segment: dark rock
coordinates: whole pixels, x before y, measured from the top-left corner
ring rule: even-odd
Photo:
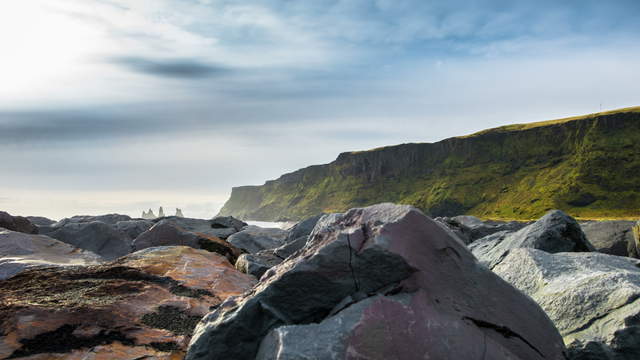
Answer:
[[[2,229],[0,229],[0,280],[8,278],[28,269],[35,268],[61,266],[72,266],[96,264],[100,263],[100,256],[87,251],[83,251],[61,241],[42,235],[28,234]]]
[[[130,216],[125,215],[115,214],[105,214],[107,215],[92,216],[86,215],[74,216],[70,218],[66,218],[59,221],[52,226],[58,227],[63,226],[68,223],[79,223],[100,222],[111,225],[115,225],[118,221],[125,221],[132,220]]]
[[[593,246],[589,243],[577,222],[571,217],[559,210],[554,210],[549,212],[536,222],[523,228],[516,232],[510,232],[504,231],[495,233],[471,243],[469,247],[475,256],[484,264],[492,268],[506,256],[510,250],[518,248],[532,248],[542,250],[550,253],[565,252],[581,252],[594,251]]]
[[[236,268],[244,273],[252,275],[259,279],[267,270],[281,263],[283,259],[274,254],[272,250],[266,250],[253,254],[243,254],[239,256],[235,266]]]
[[[157,221],[161,221],[172,224],[183,229],[188,231],[201,233],[221,239],[225,239],[238,231],[233,227],[218,227],[217,223],[212,220],[185,218],[172,216],[170,217],[166,217],[162,219],[157,219]]]
[[[272,249],[285,244],[288,234],[286,230],[275,228],[263,228],[251,225],[246,227],[242,230],[230,236],[227,241],[237,247],[251,253],[256,253],[262,250]]]
[[[225,256],[231,263],[235,263],[237,258],[241,253],[241,251],[222,239],[202,233],[189,231],[176,225],[175,222],[165,219],[156,224],[148,230],[138,236],[133,242],[132,246],[135,251],[158,246],[188,246],[197,249],[202,249]]]
[[[560,336],[549,319],[535,303],[477,262],[471,253],[443,227],[412,207],[381,204],[323,217],[318,223],[306,246],[295,255],[267,271],[252,292],[230,299],[204,318],[196,328],[187,355],[188,360],[213,359],[277,359],[481,359],[563,359],[564,346]]]
[[[308,240],[308,236],[303,236],[288,242],[281,246],[272,250],[274,254],[280,258],[284,259],[292,255],[299,250],[303,248],[306,244]]]
[[[460,215],[462,216],[448,217],[442,217],[434,219],[444,224],[448,227],[466,244],[468,244],[476,240],[498,232],[504,231],[511,232],[517,231],[528,225],[530,223],[515,221],[503,222],[490,220],[484,221],[474,216],[466,215]]]
[[[153,221],[141,219],[135,219],[137,220],[118,221],[114,226],[115,229],[121,232],[126,234],[130,239],[134,239],[144,232],[150,229],[154,225]]]
[[[42,226],[48,226],[52,225],[57,222],[56,221],[49,219],[45,217],[37,216],[27,216],[26,218],[32,223],[39,227]]]
[[[570,360],[584,359],[627,360],[640,359],[640,260],[598,253],[564,253],[552,254],[532,249],[514,249],[493,269],[497,274],[534,299],[546,312],[556,325],[569,349]]]
[[[315,216],[314,216],[304,220],[296,224],[289,229],[289,233],[287,237],[287,242],[290,242],[300,238],[301,237],[306,237],[311,234],[315,226],[321,217],[326,214],[320,214]]]
[[[84,222],[86,221],[60,221],[46,234],[49,236],[79,248],[93,252],[108,260],[112,260],[132,252],[132,240],[126,233],[116,230],[111,224],[100,221]]]
[[[0,211],[0,227],[8,230],[20,232],[28,234],[38,234],[38,227],[29,221],[27,218],[19,216],[13,216],[4,211]]]
[[[236,232],[241,230],[248,225],[248,224],[231,216],[217,216],[210,220],[212,228],[232,228],[236,230]]]
[[[592,221],[581,223],[581,227],[587,239],[594,247],[596,251],[611,255],[624,256],[629,256],[628,248],[634,241],[632,228],[635,223],[635,221],[615,220],[613,221]]]
[[[131,254],[108,264],[67,268],[35,269],[23,272],[0,283],[0,358],[26,358],[35,360],[76,359],[143,359],[174,360],[183,358],[194,326],[209,309],[218,305],[229,296],[236,296],[251,288],[255,282],[253,277],[240,273],[222,256],[186,247],[159,247]]]

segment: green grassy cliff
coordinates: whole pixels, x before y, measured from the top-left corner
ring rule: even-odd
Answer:
[[[623,218],[640,216],[640,107],[635,107],[571,118],[527,124],[511,125],[483,131],[467,136],[451,138],[434,143],[405,144],[358,152],[342,153],[331,164],[312,166],[282,176],[261,186],[245,186],[233,188],[231,196],[220,212],[221,215],[231,215],[245,219],[268,221],[283,220],[296,220],[322,212],[335,212],[386,201],[417,206],[433,216],[470,214],[485,218],[518,219],[535,219],[550,209],[561,209],[579,218]]]

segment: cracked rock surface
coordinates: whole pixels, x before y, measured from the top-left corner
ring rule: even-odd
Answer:
[[[305,247],[265,273],[257,286],[240,297],[230,298],[202,319],[196,328],[187,355],[188,360],[213,359],[288,359],[487,359],[564,359],[565,348],[560,335],[551,321],[536,303],[483,266],[450,231],[412,207],[389,204],[381,204],[353,210],[343,214],[329,214],[318,221]]]
[[[532,249],[515,249],[493,270],[499,275],[530,296],[544,309],[556,325],[569,349],[569,353],[574,360],[600,359],[607,360],[625,360],[640,359],[640,260],[597,253],[564,253],[552,254]]]
[[[0,282],[0,359],[14,358],[35,360],[54,359],[105,359],[140,359],[177,360],[183,358],[193,329],[202,316],[229,296],[237,296],[253,286],[255,279],[236,270],[224,257],[217,254],[182,246],[149,248],[129,255],[107,264],[75,267],[32,269]]]

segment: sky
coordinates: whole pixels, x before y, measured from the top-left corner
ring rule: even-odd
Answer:
[[[40,215],[56,219],[81,214],[122,213],[138,217],[143,210],[163,206],[169,215],[179,206],[187,217],[211,218],[227,199],[233,186],[256,185],[297,169],[334,160],[339,153],[409,142],[431,142],[501,125],[544,120],[640,105],[640,21],[640,1],[396,0],[2,0],[0,4],[0,209],[16,215]]]

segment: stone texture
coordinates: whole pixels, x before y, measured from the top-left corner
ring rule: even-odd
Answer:
[[[150,229],[154,224],[152,221],[143,219],[133,219],[135,220],[118,221],[114,226],[115,229],[127,235],[132,240],[136,238],[141,234],[146,231]]]
[[[506,256],[510,250],[518,248],[532,248],[542,250],[550,253],[563,252],[581,252],[594,251],[594,247],[589,243],[577,222],[571,217],[559,210],[554,210],[549,212],[536,222],[523,228],[516,232],[503,231],[489,235],[470,244],[469,248],[480,261],[491,269]]]
[[[79,248],[93,252],[108,260],[112,260],[132,252],[132,239],[125,233],[117,230],[115,227],[116,221],[113,225],[109,223],[100,221],[62,221],[55,224],[53,228],[46,233],[49,236]],[[107,219],[110,221],[114,219]]]
[[[320,214],[315,216],[314,216],[304,220],[296,224],[289,229],[289,233],[287,236],[287,242],[293,241],[302,237],[306,237],[310,235],[320,218],[326,214]]]
[[[140,250],[151,247],[162,246],[187,246],[198,249],[202,249],[220,254],[226,257],[231,263],[235,263],[237,258],[241,253],[241,251],[222,239],[202,233],[189,231],[176,225],[175,221],[162,220],[146,231],[138,236],[133,242],[132,246],[134,250]]]
[[[237,296],[253,286],[255,279],[236,270],[225,258],[216,254],[187,247],[160,247],[141,251],[104,265],[68,268],[40,269],[26,271],[0,283],[0,358],[55,359],[183,359],[193,328],[201,316],[229,296]]]
[[[35,268],[59,266],[69,266],[97,264],[101,261],[99,256],[90,252],[81,250],[62,242],[43,235],[36,235],[0,229],[0,280],[8,278],[28,269]]]
[[[186,218],[172,216],[163,218],[161,221],[172,224],[188,231],[201,233],[221,239],[225,239],[238,231],[235,227],[220,227],[219,223],[213,220]]]
[[[30,234],[38,234],[38,227],[32,223],[27,218],[19,216],[13,216],[6,212],[0,210],[0,227],[8,230],[20,232]]]
[[[264,250],[266,251],[261,251],[255,254],[241,254],[234,266],[244,273],[252,275],[259,279],[268,269],[281,263],[284,260],[273,253],[272,250]]]
[[[564,359],[562,339],[547,316],[533,301],[478,263],[465,246],[446,229],[413,207],[388,204],[379,205],[326,216],[319,221],[304,248],[282,263],[268,270],[251,292],[239,297],[229,299],[199,323],[194,333],[187,356],[188,360],[213,359],[274,359],[490,359]]]
[[[217,216],[210,220],[212,227],[217,228],[232,228],[236,230],[236,232],[241,230],[248,225],[248,224],[231,216]]]
[[[59,221],[53,225],[58,227],[64,225],[68,223],[79,223],[100,222],[111,225],[115,225],[118,221],[125,221],[132,220],[130,216],[118,214],[107,214],[105,215],[100,215],[96,216],[84,215],[74,216],[70,218],[66,218]]]
[[[569,348],[570,358],[574,360],[598,359],[609,360],[625,360],[640,359],[640,261],[633,259],[597,253],[567,253],[549,254],[540,250],[528,249],[513,249],[493,271],[534,299],[546,312],[554,322]]]
[[[237,247],[251,253],[256,253],[262,250],[277,248],[285,243],[289,233],[285,230],[276,228],[263,228],[253,225],[249,225],[242,230],[230,236],[227,241]]]
[[[487,220],[489,221],[484,221],[474,216],[466,215],[460,215],[462,216],[448,217],[440,217],[433,220],[435,220],[442,223],[451,229],[465,244],[469,244],[474,241],[492,234],[503,231],[510,232],[518,231],[529,224],[525,222],[511,221],[507,222]]]
[[[57,222],[55,221],[45,217],[37,216],[27,216],[26,218],[32,223],[37,226],[48,226],[52,225]]]
[[[634,240],[633,235],[632,228],[635,223],[634,221],[616,220],[611,221],[594,221],[584,222],[580,224],[583,231],[587,239],[594,247],[596,251],[612,255],[623,256],[629,256],[629,246],[633,244]]]

